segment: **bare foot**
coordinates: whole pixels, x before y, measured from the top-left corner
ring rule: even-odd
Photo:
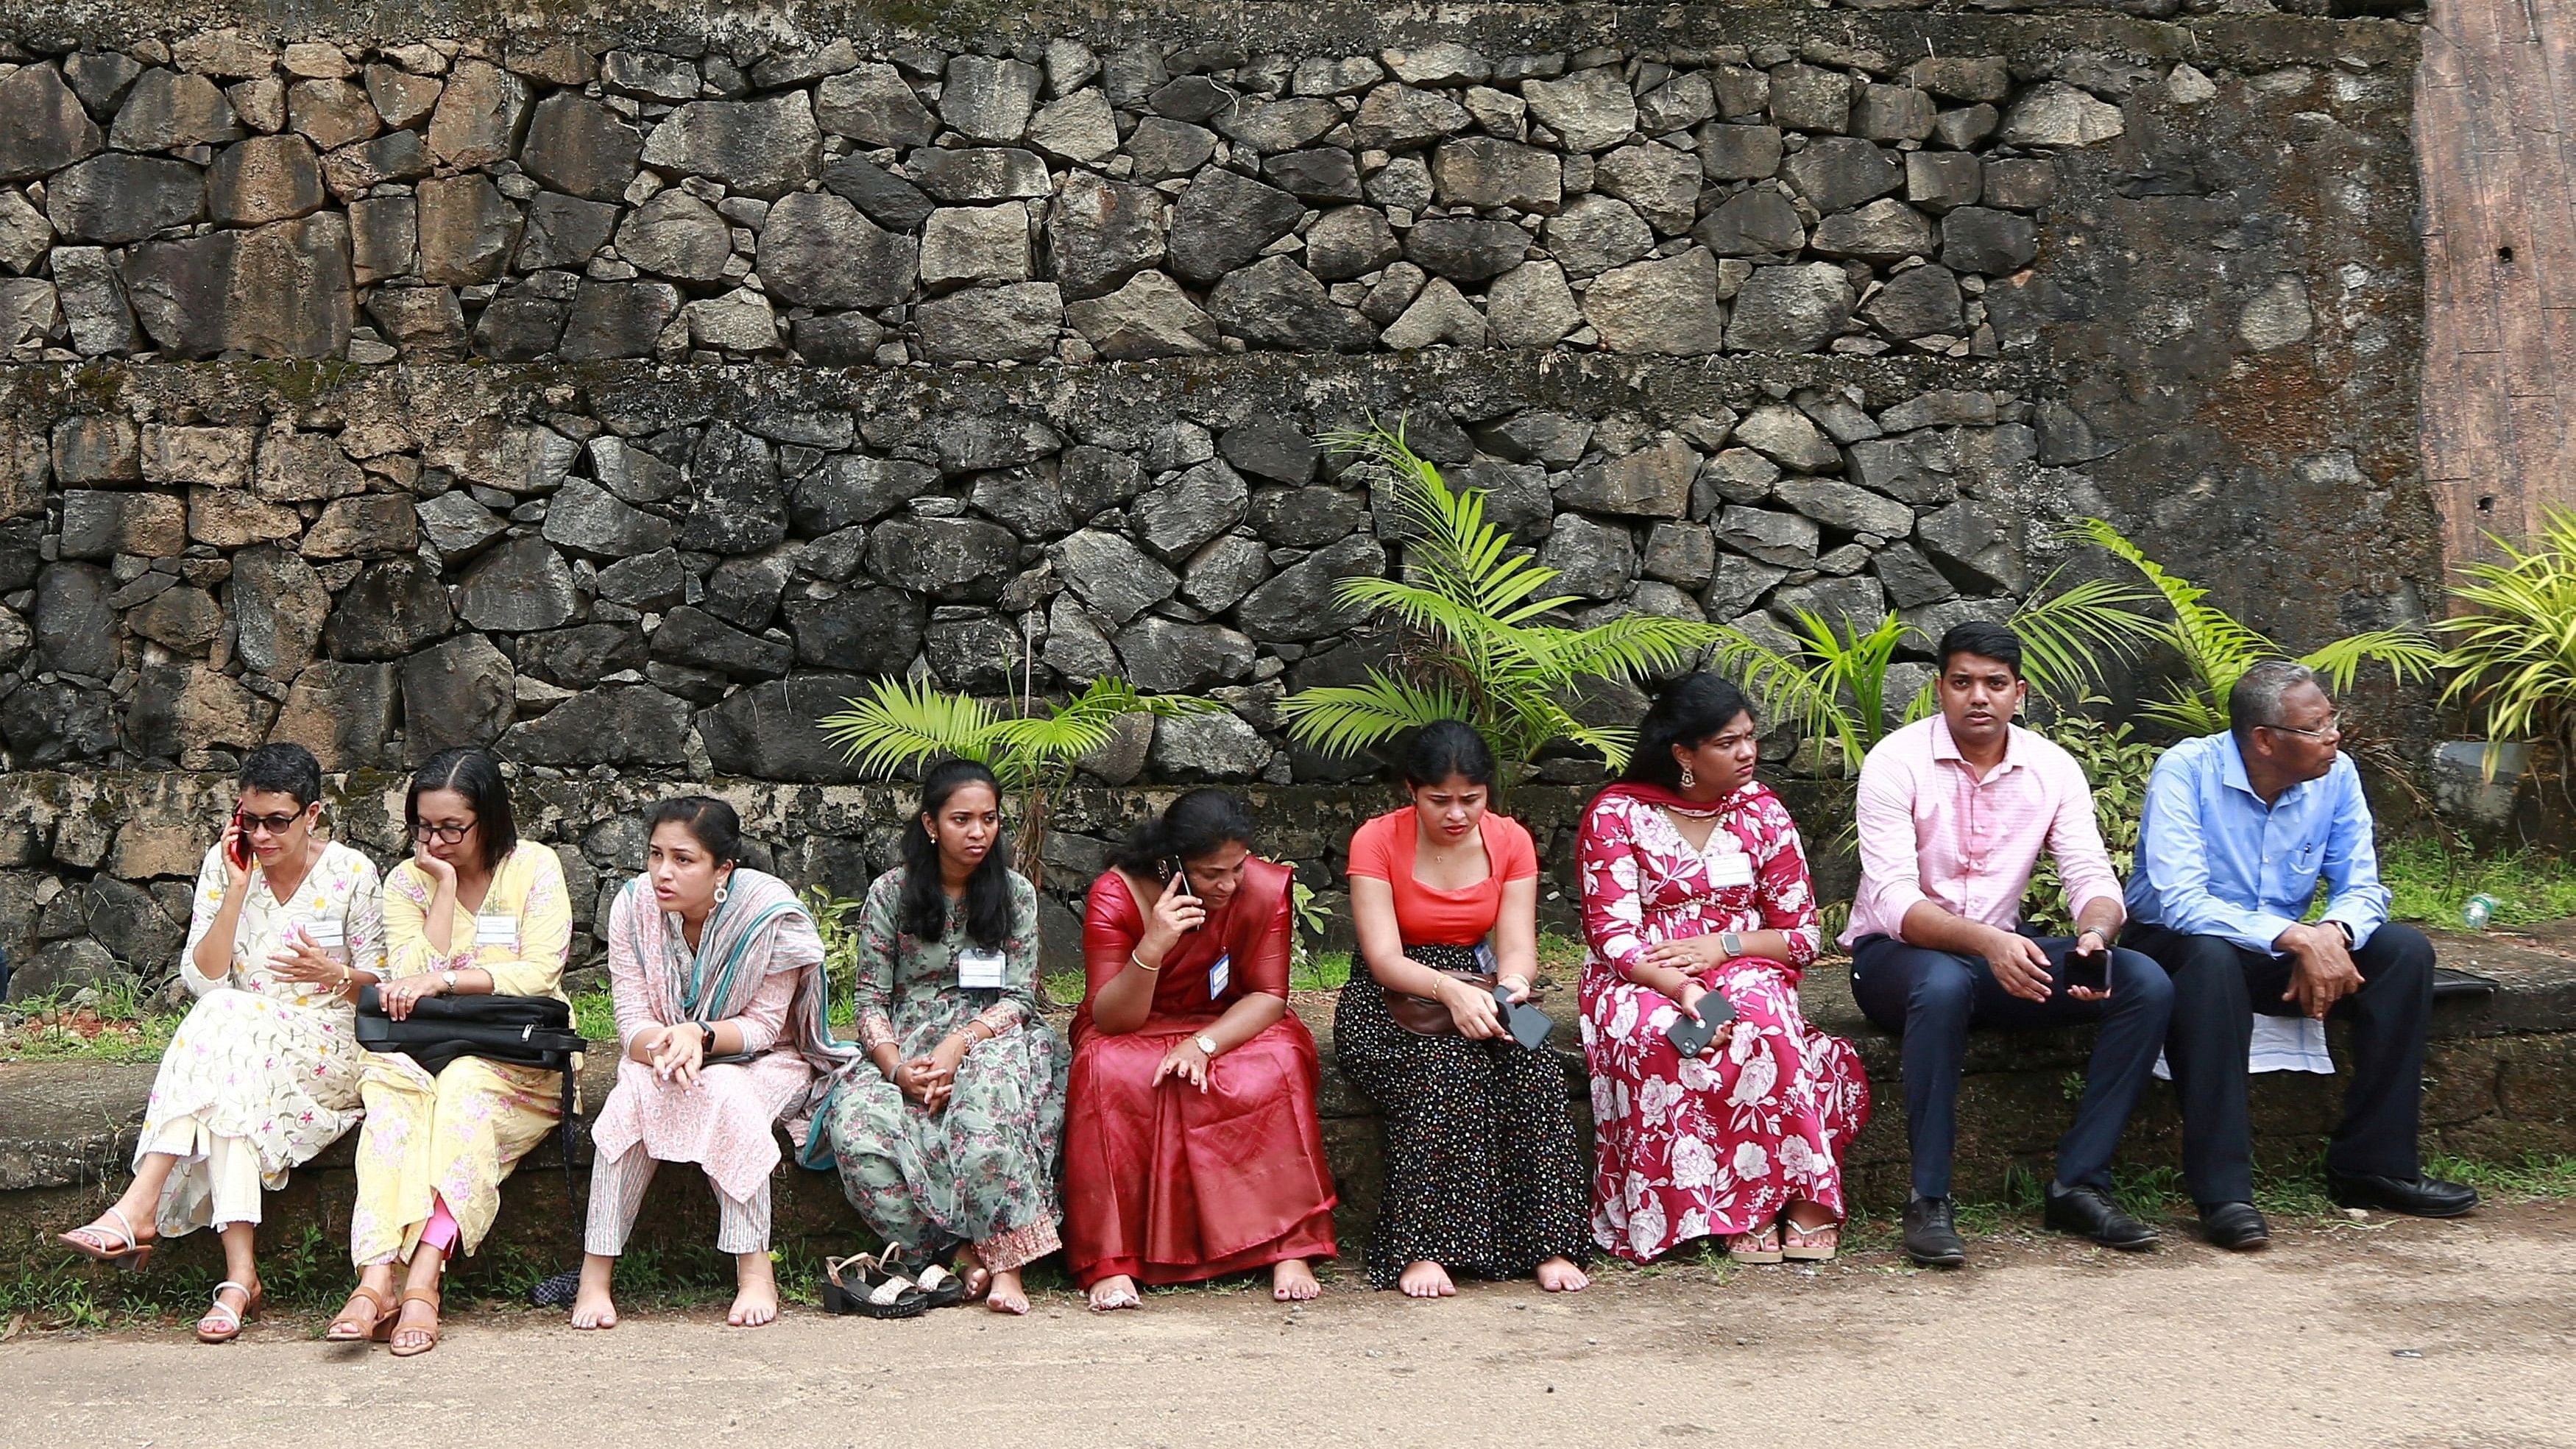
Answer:
[[[1456,1291],[1454,1284],[1442,1265],[1430,1260],[1419,1260],[1409,1265],[1401,1275],[1398,1286],[1406,1296],[1418,1299],[1427,1299],[1454,1296]]]
[[[760,1327],[778,1318],[779,1304],[773,1268],[767,1252],[747,1252],[737,1255],[738,1293],[728,1313],[727,1324],[737,1327]]]
[[[1030,1306],[1023,1287],[1020,1273],[1016,1270],[993,1270],[986,1298],[987,1307],[992,1311],[1015,1316],[1027,1314]]]
[[[955,1254],[953,1271],[957,1273],[966,1290],[966,1301],[980,1301],[988,1295],[993,1275],[983,1265],[979,1255],[969,1245],[960,1247]]]
[[[582,1267],[575,1301],[571,1309],[571,1326],[578,1330],[610,1329],[616,1327],[619,1320],[612,1298],[612,1278],[615,1259],[599,1255],[586,1255]]]
[[[1315,1300],[1320,1294],[1320,1285],[1308,1263],[1302,1259],[1289,1259],[1273,1265],[1273,1298],[1280,1302],[1303,1302]]]
[[[1141,1308],[1141,1297],[1132,1278],[1126,1275],[1114,1275],[1095,1282],[1088,1291],[1089,1308],[1096,1313]]]
[[[1589,1279],[1580,1267],[1564,1256],[1550,1258],[1537,1266],[1536,1277],[1543,1290],[1553,1292],[1580,1292],[1589,1286]]]

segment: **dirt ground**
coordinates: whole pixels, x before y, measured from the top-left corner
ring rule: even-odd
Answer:
[[[575,1334],[554,1314],[459,1312],[437,1352],[416,1361],[320,1345],[318,1320],[259,1323],[235,1346],[203,1349],[180,1332],[34,1335],[0,1346],[0,1397],[10,1446],[185,1446],[434,1443],[441,1449],[607,1444],[626,1449],[732,1442],[809,1446],[1243,1445],[1639,1446],[1691,1442],[1772,1446],[1944,1445],[2576,1446],[2576,1203],[2502,1207],[2450,1225],[2374,1219],[2280,1231],[2269,1254],[2230,1258],[2191,1241],[2134,1259],[2050,1239],[1986,1239],[1966,1272],[1930,1275],[1872,1253],[1814,1271],[1615,1270],[1579,1297],[1545,1297],[1528,1285],[1475,1285],[1451,1302],[1419,1305],[1338,1282],[1321,1303],[1292,1311],[1251,1290],[1156,1294],[1144,1311],[1097,1318],[1060,1293],[1016,1323],[970,1307],[887,1325],[796,1309],[765,1330],[727,1330],[718,1309],[636,1313],[609,1334]]]

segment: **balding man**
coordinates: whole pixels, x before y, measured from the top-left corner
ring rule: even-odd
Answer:
[[[2390,897],[2378,879],[2372,819],[2354,764],[2340,753],[2336,709],[2313,670],[2286,660],[2249,668],[2230,691],[2231,732],[2185,741],[2162,756],[2151,775],[2127,900],[2132,923],[2123,943],[2158,960],[2172,979],[2174,1000],[2166,1052],[2183,1112],[2185,1173],[2208,1240],[2227,1249],[2265,1247],[2269,1229],[2252,1203],[2247,1082],[2252,1013],[2345,1020],[2352,1028],[2353,1069],[2342,1119],[2326,1155],[2330,1193],[2338,1204],[2431,1217],[2463,1215],[2477,1204],[2473,1188],[2422,1177],[2416,1136],[2435,952],[2422,932],[2386,921]],[[2330,892],[2320,920],[2304,922],[2321,878]]]

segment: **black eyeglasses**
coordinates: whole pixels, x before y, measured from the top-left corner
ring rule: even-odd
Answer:
[[[242,814],[237,816],[241,831],[246,834],[264,831],[271,835],[282,834],[303,818],[302,812],[260,816]]]
[[[411,834],[415,840],[434,840],[440,843],[453,845],[462,841],[475,827],[475,821],[462,825],[436,825],[425,823],[416,823]]]

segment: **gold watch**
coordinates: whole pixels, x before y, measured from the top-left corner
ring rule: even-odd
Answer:
[[[1218,1045],[1210,1035],[1203,1032],[1194,1036],[1194,1043],[1202,1052],[1205,1057],[1212,1061],[1219,1055]]]

